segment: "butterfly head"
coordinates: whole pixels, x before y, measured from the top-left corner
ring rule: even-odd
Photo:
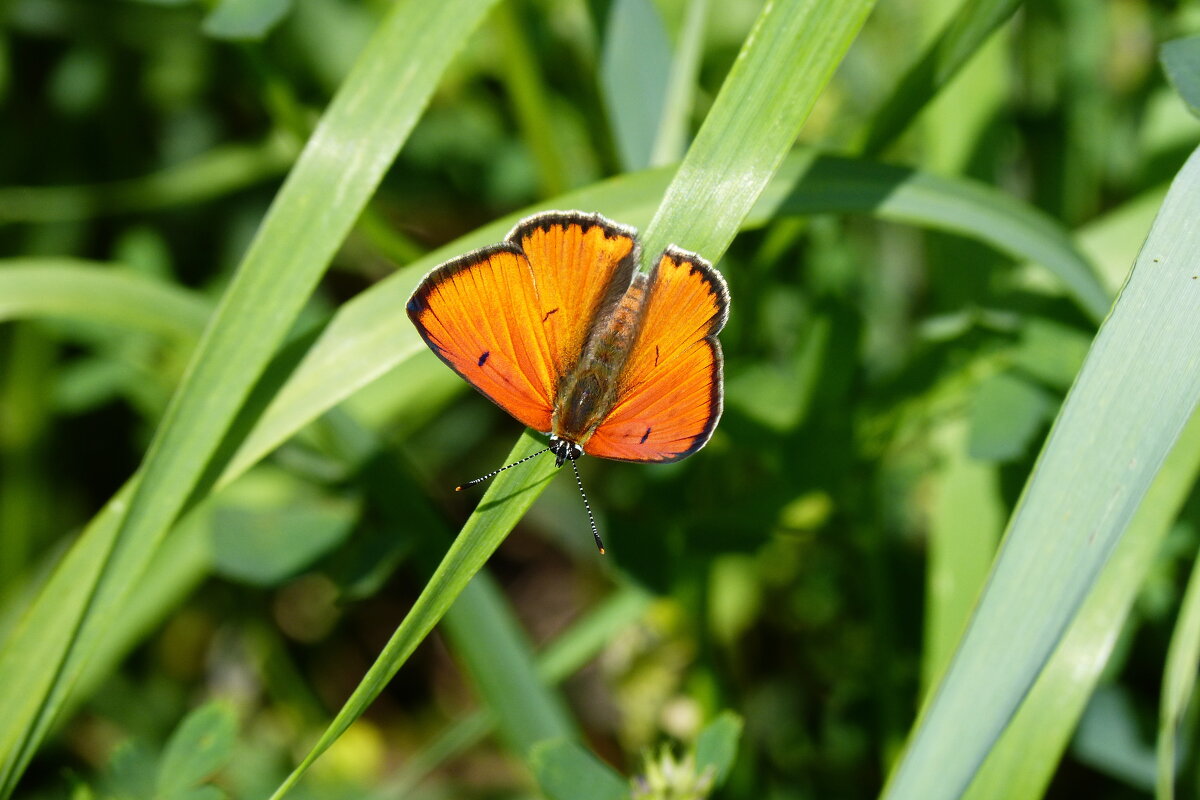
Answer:
[[[577,444],[571,441],[557,437],[552,435],[549,440],[549,450],[556,456],[556,467],[562,467],[567,460],[575,461],[583,452],[582,448]]]

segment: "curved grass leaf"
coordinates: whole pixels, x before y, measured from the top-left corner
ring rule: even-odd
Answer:
[[[1196,152],[1177,176],[1117,304],[1099,331],[1082,370],[1066,400],[1013,517],[985,591],[949,669],[932,696],[884,796],[892,798],[951,798],[960,796],[1030,688],[1098,576],[1193,411],[1200,393],[1200,329],[1193,323],[1200,313],[1200,230],[1193,223],[1200,214],[1200,154]]]
[[[387,16],[324,116],[273,204],[215,315],[148,451],[143,466],[124,498],[105,507],[116,515],[108,537],[93,537],[71,551],[46,589],[66,583],[63,596],[41,594],[0,658],[0,796],[8,796],[54,719],[91,652],[192,491],[236,413],[423,110],[450,59],[494,0],[449,0],[435,5],[412,0],[397,5]]]

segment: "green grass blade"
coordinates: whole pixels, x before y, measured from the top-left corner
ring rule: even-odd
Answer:
[[[142,277],[102,263],[59,258],[0,260],[0,320],[36,317],[54,317],[99,322],[173,338],[197,339],[212,311],[211,303],[181,288]]]
[[[1193,222],[1200,214],[1200,151],[1176,177],[1121,297],[1098,333],[1083,368],[1067,398],[1014,515],[989,582],[950,667],[925,710],[885,795],[891,798],[953,798],[962,793],[1045,664],[1121,536],[1200,398],[1200,329],[1193,323],[1200,311],[1200,262],[1200,230]]]
[[[65,221],[173,207],[212,199],[283,174],[296,158],[298,147],[288,135],[276,134],[259,145],[226,145],[176,165],[144,177],[93,185],[38,187],[0,187],[0,223]]]
[[[417,120],[454,53],[489,8],[493,0],[457,0],[432,4],[415,1],[398,4],[388,15],[331,104],[276,199],[216,313],[147,454],[127,508],[117,505],[123,519],[109,545],[91,551],[88,563],[67,559],[59,570],[69,576],[70,600],[41,593],[12,646],[0,658],[0,796],[7,796],[45,734],[96,643],[188,497],[237,411]],[[30,659],[27,652],[36,647],[44,658]]]
[[[846,0],[837,3],[812,1],[799,3],[769,2],[756,22],[711,109],[642,238],[645,257],[652,260],[670,243],[701,254],[714,263],[719,261],[748,214],[791,149],[807,116],[872,9],[874,0]]]
[[[1158,774],[1156,800],[1172,800],[1177,766],[1177,736],[1186,710],[1194,692],[1197,675],[1197,665],[1200,661],[1200,560],[1195,560],[1182,602],[1180,614],[1168,650],[1161,699],[1157,746]]]
[[[1164,464],[1124,536],[1067,633],[966,793],[965,800],[1022,800],[1043,796],[1104,669],[1129,613],[1179,511],[1191,491],[1200,470],[1200,414],[1193,414],[1179,441]]]
[[[878,155],[900,135],[934,96],[950,81],[991,35],[1015,13],[1022,0],[966,0],[941,33],[920,58],[901,79],[893,93],[874,116],[869,126],[862,152],[869,156]]]

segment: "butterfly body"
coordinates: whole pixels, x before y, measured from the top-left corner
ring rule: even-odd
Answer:
[[[525,425],[550,435],[550,448],[560,466],[584,453],[617,460],[661,462],[680,460],[706,444],[722,411],[722,361],[717,336],[728,314],[728,294],[723,278],[700,256],[668,246],[648,274],[635,272],[640,254],[635,232],[595,214],[548,212],[523,220],[504,241],[445,263],[425,276],[407,305],[409,316],[434,353],[486,396]]]
[[[583,446],[611,411],[617,399],[618,377],[628,358],[640,328],[641,312],[645,298],[646,277],[639,274],[634,279],[611,316],[592,334],[576,369],[570,371],[560,380],[551,429],[551,435]]]

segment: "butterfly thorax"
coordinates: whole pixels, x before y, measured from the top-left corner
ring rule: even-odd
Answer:
[[[555,437],[583,446],[612,409],[616,401],[619,377],[638,334],[646,295],[646,275],[638,274],[611,314],[598,320],[598,324],[589,337],[575,369],[569,371],[560,379],[552,420],[552,432]]]

